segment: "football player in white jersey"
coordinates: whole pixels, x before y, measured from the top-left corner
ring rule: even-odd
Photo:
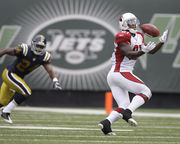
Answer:
[[[113,110],[107,118],[99,123],[98,125],[101,129],[104,134],[109,135],[116,135],[112,132],[111,125],[112,123],[122,118],[132,126],[137,126],[137,122],[131,116],[134,111],[141,106],[148,100],[151,98],[152,94],[150,89],[145,85],[143,81],[132,73],[137,58],[142,55],[146,53],[153,54],[157,52],[162,46],[166,42],[167,38],[168,31],[167,29],[159,39],[160,41],[157,45],[153,42],[149,42],[147,45],[144,41],[144,35],[140,32],[136,30],[139,24],[139,21],[135,15],[131,13],[126,13],[121,16],[119,23],[121,31],[115,36],[114,44],[115,44],[114,52],[113,52],[111,60],[112,60],[112,67],[108,74],[107,79],[108,84],[112,92],[114,98],[117,103],[118,107],[117,109]],[[130,101],[128,92],[134,93],[135,95],[131,101]]]

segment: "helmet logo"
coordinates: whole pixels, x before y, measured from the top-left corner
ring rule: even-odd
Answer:
[[[45,44],[46,44],[45,37],[41,35],[40,36],[40,41]]]
[[[31,43],[31,50],[35,53],[33,54],[39,55],[43,55],[45,52],[46,44],[46,40],[44,36],[42,35],[38,35],[34,37]]]
[[[123,16],[122,17],[121,15],[120,20],[122,23]]]

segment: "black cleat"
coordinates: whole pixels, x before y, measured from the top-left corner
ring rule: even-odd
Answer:
[[[120,118],[124,119],[124,120],[130,124],[132,126],[137,126],[138,125],[136,121],[133,119],[131,115],[132,115],[132,112],[128,109],[123,110],[120,114]]]
[[[4,113],[2,110],[1,116],[5,122],[9,123],[13,123],[10,117],[10,113]]]
[[[101,128],[101,131],[106,135],[116,135],[116,134],[112,132],[111,125],[110,121],[107,119],[106,119],[102,121],[97,125]]]

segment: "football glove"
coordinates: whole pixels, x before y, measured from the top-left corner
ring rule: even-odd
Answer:
[[[164,31],[162,35],[159,39],[161,43],[165,43],[167,39],[168,32],[168,28],[166,31]]]
[[[61,83],[59,83],[57,78],[53,78],[53,87],[54,89],[61,90],[62,88],[60,84]]]
[[[155,43],[150,41],[151,42],[147,42],[149,43],[145,46],[146,45],[142,45],[142,50],[144,53],[148,53],[150,51],[155,48],[156,44]]]

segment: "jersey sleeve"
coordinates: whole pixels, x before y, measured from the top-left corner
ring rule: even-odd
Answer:
[[[23,43],[19,45],[17,45],[14,49],[14,54],[17,56],[21,57],[22,56],[26,56],[28,51],[28,45]]]
[[[51,54],[48,52],[46,52],[43,59],[43,64],[46,64],[51,63]]]
[[[116,35],[115,39],[115,43],[120,44],[129,44],[130,43],[131,35],[130,33],[124,32],[120,32]]]

